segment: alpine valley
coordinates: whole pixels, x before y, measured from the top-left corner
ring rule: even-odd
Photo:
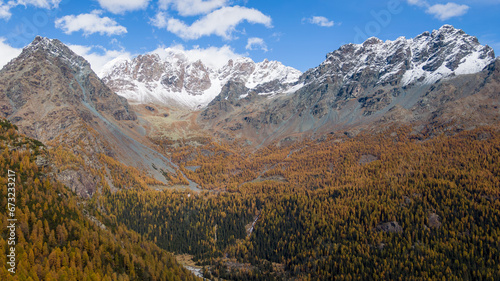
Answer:
[[[500,61],[489,46],[481,45],[477,38],[449,25],[410,39],[402,37],[390,42],[371,37],[362,44],[347,44],[326,55],[323,63],[303,73],[276,61],[253,62],[249,57],[214,63],[194,58],[186,51],[170,48],[127,59],[114,59],[96,75],[88,62],[58,40],[38,36],[0,71],[0,171],[0,182],[7,187],[9,170],[17,174],[17,276],[0,267],[0,280],[196,280],[201,277],[218,280],[500,280]],[[8,252],[7,214],[2,213],[3,232],[0,241],[2,252]],[[1,189],[0,199],[6,206],[9,199],[7,189]],[[0,263],[7,264],[7,255],[0,255]]]

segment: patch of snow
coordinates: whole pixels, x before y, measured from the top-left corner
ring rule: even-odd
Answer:
[[[285,94],[292,94],[296,92],[301,89],[301,88],[305,86],[305,84],[303,83],[299,83],[291,87],[287,90],[286,89]]]
[[[480,53],[476,52],[471,54],[463,59],[462,60],[458,68],[455,70],[455,74],[459,75],[476,73],[482,71],[487,65],[491,63],[489,60],[484,60],[480,59]]]

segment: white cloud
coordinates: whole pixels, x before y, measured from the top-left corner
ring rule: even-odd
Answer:
[[[439,4],[431,5],[425,0],[406,0],[409,4],[424,8],[426,9],[426,13],[433,15],[438,19],[443,21],[449,19],[453,17],[461,16],[467,13],[470,7],[466,5],[461,5],[453,2],[449,2],[446,4]]]
[[[95,73],[99,74],[101,71],[104,65],[112,60],[119,58],[131,58],[132,54],[124,50],[109,50],[101,46],[89,46],[66,44],[70,49],[77,54],[83,57],[90,63],[92,68]]]
[[[61,1],[62,0],[12,0],[5,3],[2,2],[4,1],[0,1],[0,19],[8,20],[11,18],[12,14],[10,11],[11,8],[21,5],[26,7],[27,6],[34,6],[38,8],[51,9],[56,9]]]
[[[109,36],[114,35],[118,35],[122,34],[127,33],[127,29],[108,17],[100,17],[101,11],[93,11],[87,14],[74,15],[70,15],[62,17],[63,18],[56,19],[55,24],[56,28],[62,29],[66,34],[70,34],[77,31],[82,31],[85,36],[96,33],[103,35],[105,34]]]
[[[171,6],[182,16],[190,16],[202,14],[206,14],[216,9],[224,6],[229,0],[204,0],[206,1],[200,0],[159,0],[160,9],[167,10]]]
[[[229,46],[225,45],[221,47],[216,47],[200,48],[196,45],[193,49],[187,50],[181,45],[175,45],[167,48],[161,47],[152,52],[157,54],[164,58],[167,57],[172,57],[172,54],[181,53],[185,54],[190,60],[195,61],[200,60],[207,66],[213,69],[218,69],[226,65],[229,60],[238,58],[248,55],[235,53],[233,49]]]
[[[311,18],[305,19],[303,20],[307,20],[309,23],[324,27],[331,27],[334,25],[334,21],[330,21],[328,18],[321,16],[314,16]]]
[[[191,39],[197,39],[204,36],[215,35],[220,36],[227,40],[231,39],[236,26],[245,20],[250,23],[254,23],[262,24],[268,27],[272,27],[270,17],[255,9],[237,6],[232,7],[224,7],[213,12],[199,19],[189,26],[177,19],[171,18],[167,20],[167,30],[186,40]]]
[[[149,0],[98,0],[98,1],[102,8],[116,14],[122,14],[129,11],[141,10],[147,8],[148,4],[149,4]]]
[[[6,38],[0,37],[0,54],[2,54],[0,57],[0,68],[2,68],[10,61],[16,57],[21,53],[22,49],[14,48],[9,45],[5,43]]]
[[[167,16],[168,16],[166,12],[162,11],[159,11],[155,16],[154,18],[150,18],[150,24],[158,28],[166,28],[168,25]]]
[[[9,20],[12,15],[10,11],[10,8],[12,8],[8,5],[3,4],[5,3],[0,3],[0,19]]]
[[[466,14],[470,7],[466,5],[461,5],[454,3],[448,2],[450,3],[444,4],[446,5],[441,4],[437,4],[429,7],[425,12],[433,15],[440,20],[443,21],[453,17],[461,16],[465,14]]]
[[[421,7],[427,7],[430,5],[424,0],[407,0],[407,2],[411,5],[415,5]]]
[[[263,52],[267,52],[268,51],[267,46],[265,42],[262,38],[253,37],[248,39],[246,47],[247,50],[254,50],[259,49],[265,51]]]
[[[9,1],[9,4],[14,6],[21,5],[27,6],[30,5],[40,8],[50,9],[57,8],[61,0],[18,0],[16,1]]]

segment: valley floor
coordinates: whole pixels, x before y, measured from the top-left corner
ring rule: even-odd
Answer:
[[[253,152],[237,143],[211,142],[197,146],[166,147],[172,159],[186,176],[205,190],[216,191],[196,193],[170,190],[158,191],[127,189],[112,193],[105,190],[95,201],[100,203],[106,215],[101,218],[108,224],[123,225],[136,231],[166,250],[191,255],[198,266],[207,268],[203,275],[209,278],[218,277],[230,280],[387,280],[394,279],[417,280],[495,280],[500,278],[500,135],[498,129],[487,127],[447,135],[415,134],[410,128],[400,127],[377,135],[363,134],[350,138],[341,134],[279,146],[273,145]],[[247,229],[253,224],[252,232]]]

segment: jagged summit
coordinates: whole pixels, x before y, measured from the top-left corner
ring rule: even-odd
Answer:
[[[87,74],[91,72],[91,65],[82,57],[73,52],[72,50],[63,43],[57,39],[51,39],[37,35],[34,40],[22,50],[21,54],[6,65],[5,68],[16,67],[22,60],[33,59],[33,60],[40,59],[40,56],[46,56],[50,59],[60,59],[65,64],[73,69],[73,71],[85,71]]]
[[[94,119],[105,119],[104,115],[119,120],[136,120],[136,115],[129,108],[127,101],[114,93],[102,82],[92,70],[89,63],[83,58],[77,55],[57,39],[50,39],[37,36],[22,52],[0,71],[0,114],[21,126],[21,132],[44,141],[51,140],[57,137],[67,128],[73,127],[83,123],[90,122]]]
[[[294,68],[288,67],[279,62],[265,60],[257,64],[249,58],[239,58],[225,62],[205,62],[196,58],[191,58],[182,50],[168,48],[160,53],[155,52],[138,56],[132,59],[123,58],[113,61],[106,65],[100,75],[108,86],[121,95],[132,101],[141,103],[158,102],[163,104],[187,107],[193,109],[204,107],[218,95],[225,84],[229,81],[238,81],[246,84],[248,88],[253,89],[260,85],[275,81],[279,84],[296,82],[302,73]],[[266,91],[261,94],[272,94],[272,91]]]

